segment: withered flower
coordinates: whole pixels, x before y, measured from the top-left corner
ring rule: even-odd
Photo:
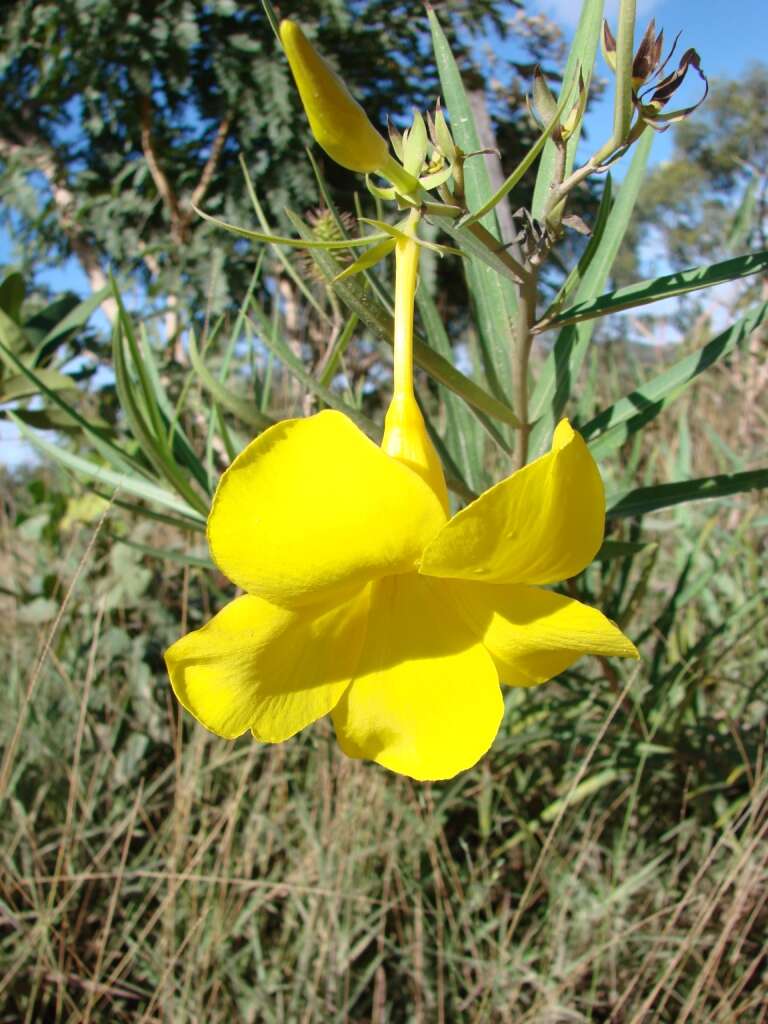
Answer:
[[[706,98],[708,91],[708,81],[702,69],[698,52],[693,47],[685,51],[676,70],[662,78],[661,75],[675,51],[679,34],[676,38],[667,57],[662,61],[663,41],[663,30],[656,34],[655,19],[652,19],[634,56],[632,68],[632,99],[641,123],[647,124],[657,130],[666,130],[669,124],[683,119],[693,112]],[[666,105],[683,83],[691,66],[696,71],[704,84],[704,94],[694,105],[663,113]],[[604,20],[601,42],[605,58],[611,69],[616,70],[616,40],[607,24]],[[637,125],[632,134],[636,133]]]

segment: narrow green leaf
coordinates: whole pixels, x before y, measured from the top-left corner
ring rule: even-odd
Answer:
[[[597,561],[608,561],[620,558],[632,557],[654,546],[654,543],[644,542],[616,541],[610,540],[604,540],[603,544],[595,557]]]
[[[587,270],[599,251],[611,211],[613,207],[613,186],[611,174],[606,173],[603,191],[592,231],[587,244],[581,256],[566,278],[542,319],[549,319],[555,316],[561,309],[567,299],[579,288]]]
[[[113,357],[117,390],[122,410],[125,414],[133,434],[140,445],[143,453],[160,475],[169,481],[188,504],[204,515],[207,510],[207,503],[192,487],[176,462],[166,442],[165,431],[162,423],[148,424],[141,406],[143,387],[137,388],[131,378],[125,356],[124,335],[128,334],[129,342],[132,337],[132,327],[116,288],[113,292],[118,304],[118,319],[115,325],[113,340]],[[203,470],[204,486],[208,483]],[[132,344],[135,348],[135,337]]]
[[[24,301],[26,290],[24,279],[21,273],[17,271],[10,271],[0,283],[0,309],[16,324],[20,324],[22,306]]]
[[[105,299],[109,297],[111,290],[110,285],[106,285],[101,289],[89,296],[77,305],[50,330],[37,347],[35,354],[35,360],[36,364],[61,342],[68,333],[81,329]]]
[[[603,295],[595,299],[578,303],[558,314],[548,322],[537,325],[535,330],[539,331],[593,319],[731,281],[764,271],[768,268],[768,251],[761,251],[705,266],[699,266],[651,280],[643,281]]]
[[[668,406],[702,372],[729,354],[768,317],[768,302],[759,306],[709,342],[598,414],[579,430],[587,440],[597,435],[589,444],[593,456],[599,457],[621,445],[633,432],[644,426]]]
[[[329,354],[323,357],[324,363],[319,379],[320,384],[326,387],[330,384],[337,371],[338,364],[352,339],[359,320],[355,313],[351,313],[349,318],[343,329],[338,335]]]
[[[732,495],[768,487],[768,468],[729,475],[719,475],[635,489],[621,496],[609,499],[608,504],[607,519],[641,515],[688,502],[725,497]]]
[[[734,216],[727,238],[727,244],[732,250],[738,248],[747,240],[754,225],[754,219],[758,193],[758,178],[755,176],[750,179],[741,202]]]
[[[322,241],[315,239],[299,239],[259,232],[233,225],[207,214],[198,208],[194,208],[196,213],[202,218],[217,227],[257,242],[303,249],[320,249],[328,251],[343,250],[353,247],[366,246],[384,240],[387,236],[383,234],[376,234],[360,238],[352,238],[341,240]]]
[[[214,565],[210,557],[195,555],[182,550],[165,548],[161,549],[140,543],[112,533],[112,539],[116,542],[131,548],[149,557],[164,561],[172,561],[184,565],[207,570],[212,570]]]
[[[269,0],[261,0],[263,9],[264,9],[268,21],[279,44],[281,45],[281,42],[279,32],[279,19],[272,5]]]
[[[136,476],[118,473],[64,449],[42,438],[13,413],[8,414],[24,437],[50,457],[79,475],[105,485],[111,486],[173,510],[178,514],[194,520],[204,521],[204,516],[196,509],[171,492]]]
[[[339,281],[352,276],[374,266],[383,259],[387,257],[394,249],[396,245],[396,238],[387,238],[386,240],[375,245],[339,273],[334,280]]]
[[[506,277],[502,277],[489,266],[486,258],[476,251],[472,255],[483,259],[485,266],[481,266],[477,258],[471,258],[464,264],[469,289],[475,309],[481,351],[488,384],[493,394],[507,405],[511,405],[512,387],[511,357],[514,345],[513,325],[517,306],[516,286]],[[455,142],[464,153],[472,153],[482,148],[475,124],[472,108],[447,39],[433,9],[427,8],[437,68]],[[481,155],[466,160],[463,168],[466,199],[469,210],[480,210],[488,204],[494,192],[486,163]],[[489,245],[484,247],[491,253],[501,237],[494,208],[490,208],[477,223],[490,234]],[[445,226],[467,252],[472,252],[455,227]]]
[[[123,498],[115,497],[95,486],[91,488],[94,493],[117,506],[141,518],[148,518],[174,527],[183,531],[191,531],[204,534],[206,524],[203,518],[188,519],[159,512],[157,510],[128,501]]]

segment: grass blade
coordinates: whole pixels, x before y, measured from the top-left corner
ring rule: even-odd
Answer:
[[[198,348],[194,332],[189,333],[189,343],[188,347],[191,364],[201,383],[216,401],[220,405],[236,416],[245,423],[260,430],[264,429],[270,425],[273,421],[259,410],[256,405],[245,398],[234,394],[228,386],[214,376],[207,368]]]

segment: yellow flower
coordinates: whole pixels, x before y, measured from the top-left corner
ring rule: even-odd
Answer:
[[[373,173],[384,167],[390,159],[386,142],[373,126],[362,108],[350,94],[345,84],[306,38],[299,25],[285,19],[280,25],[280,36],[314,136],[319,145],[341,166],[360,173]]]
[[[551,451],[496,485],[450,519],[442,471],[413,395],[411,362],[413,302],[417,268],[417,245],[411,233],[396,242],[394,393],[380,449],[344,415],[328,410],[306,419],[280,422],[254,440],[222,475],[207,524],[211,555],[223,573],[245,591],[205,625],[174,643],[165,656],[176,697],[205,727],[228,739],[250,730],[262,742],[281,742],[330,712],[341,749],[350,757],[371,759],[390,769],[421,780],[447,779],[472,766],[492,744],[504,712],[500,682],[520,687],[540,683],[560,673],[584,653],[637,657],[633,644],[601,612],[541,587],[576,575],[594,558],[603,538],[604,496],[599,472],[582,438],[563,420],[555,431]]]

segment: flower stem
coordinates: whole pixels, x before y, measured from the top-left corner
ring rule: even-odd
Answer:
[[[439,457],[430,438],[415,395],[413,381],[413,357],[414,311],[419,259],[419,245],[416,239],[416,228],[419,218],[419,212],[413,209],[395,246],[395,266],[396,270],[393,348],[393,395],[385,419],[385,426],[381,447],[387,454],[404,462],[430,486],[440,502],[447,516],[449,512],[448,494]]]
[[[413,210],[406,225],[404,236],[397,240],[395,250],[396,277],[395,282],[394,347],[394,373],[393,386],[395,395],[413,395],[413,317],[419,258],[419,247],[413,235],[418,215]]]

